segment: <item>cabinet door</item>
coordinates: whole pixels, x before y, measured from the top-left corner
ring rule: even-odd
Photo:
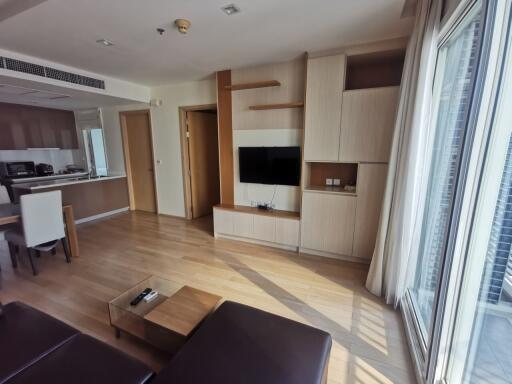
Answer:
[[[302,205],[301,246],[309,249],[350,256],[352,253],[354,230],[356,205],[356,196],[351,196],[310,192],[304,192],[303,196]]]
[[[386,87],[379,88],[343,91],[343,98],[341,118],[340,150],[339,161],[388,162],[395,121],[398,99],[399,87]]]
[[[234,235],[234,222],[233,217],[234,213],[230,211],[216,208],[214,208],[214,232],[219,234]]]
[[[275,233],[276,219],[273,217],[261,215],[254,215],[254,223],[253,238],[259,240],[271,242],[275,242]]]
[[[371,260],[373,254],[384,193],[387,175],[387,164],[360,164],[358,169],[357,186],[357,198],[353,256]]]
[[[236,236],[251,238],[253,237],[254,227],[254,215],[246,213],[233,212],[233,234]]]
[[[300,221],[298,220],[280,218],[276,218],[275,233],[276,243],[286,245],[298,247],[299,243]]]
[[[346,55],[334,55],[330,56],[309,59],[307,65],[306,97],[305,106],[305,126],[304,159],[308,161],[337,161],[339,154],[339,144],[341,113],[342,93],[345,75]]]

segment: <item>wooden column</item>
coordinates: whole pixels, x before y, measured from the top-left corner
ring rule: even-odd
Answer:
[[[222,204],[234,204],[234,180],[233,145],[232,112],[232,105],[231,90],[225,88],[231,86],[231,70],[217,72],[217,94],[218,120],[219,160],[220,189],[221,191],[220,198]]]

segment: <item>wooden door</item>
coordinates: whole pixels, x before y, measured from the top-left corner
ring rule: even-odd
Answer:
[[[389,87],[344,91],[343,98],[340,143],[339,161],[358,162],[388,162],[395,123],[399,91],[399,87]]]
[[[187,112],[188,141],[190,174],[192,217],[196,218],[211,214],[213,206],[217,205],[220,201],[219,165],[217,115],[213,113],[197,111]]]
[[[348,256],[352,255],[354,229],[356,205],[356,197],[343,195],[311,192],[304,192],[302,201],[301,246],[308,249]]]
[[[150,212],[156,212],[156,205],[153,162],[153,156],[150,121],[149,112],[143,111],[139,113],[127,113],[123,115],[124,121],[124,139],[125,159],[127,163],[127,171],[129,175],[130,195],[130,201],[132,209]]]
[[[307,73],[305,111],[305,126],[304,157],[305,161],[337,161],[339,154],[339,144],[342,97],[345,75],[345,68],[346,58],[344,54],[309,59],[307,65]]]
[[[359,164],[357,179],[357,198],[356,215],[353,256],[369,260],[371,260],[375,244],[384,193],[387,175],[387,164]]]

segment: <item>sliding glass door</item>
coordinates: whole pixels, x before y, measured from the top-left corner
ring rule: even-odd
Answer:
[[[482,27],[481,5],[479,2],[458,27],[443,44],[440,48],[437,63],[435,78],[433,114],[431,128],[431,154],[422,220],[417,263],[414,279],[408,293],[416,321],[417,332],[425,354],[428,346],[431,334],[442,267],[446,252],[451,223],[453,218],[457,190],[463,179],[460,174],[463,169],[463,149],[470,144],[469,113],[473,104],[472,92],[475,86]]]
[[[414,267],[402,305],[407,331],[420,380],[426,383],[467,384],[488,383],[512,383],[512,255],[512,47],[510,30],[512,22],[511,0],[468,0],[461,3],[458,13],[442,31],[437,56],[428,146],[429,152],[425,171],[423,205],[418,217],[418,241],[411,257]]]

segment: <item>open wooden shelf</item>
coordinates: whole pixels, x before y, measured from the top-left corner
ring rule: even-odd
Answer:
[[[270,80],[268,81],[263,81],[248,83],[235,84],[231,85],[227,85],[226,84],[225,89],[233,91],[251,89],[270,87],[280,86],[281,84],[279,81],[275,80]]]
[[[265,110],[280,109],[297,108],[301,108],[305,105],[304,104],[303,102],[293,102],[289,103],[271,104],[261,105],[257,105],[249,106],[250,111],[251,110]]]

